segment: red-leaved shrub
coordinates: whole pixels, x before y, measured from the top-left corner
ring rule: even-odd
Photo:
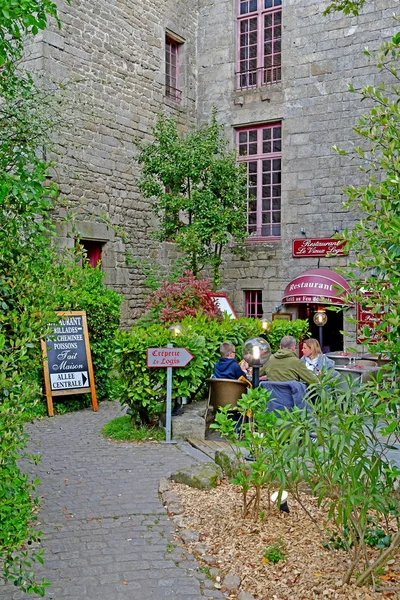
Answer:
[[[180,322],[185,316],[195,316],[198,312],[211,318],[222,318],[222,313],[215,301],[211,296],[212,292],[209,281],[204,279],[200,280],[196,279],[192,272],[188,270],[180,278],[173,282],[162,281],[161,286],[151,294],[147,306],[151,310],[151,314],[154,319],[164,323],[169,323]]]

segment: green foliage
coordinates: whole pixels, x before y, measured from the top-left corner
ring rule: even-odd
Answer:
[[[326,8],[323,14],[326,15],[336,11],[342,11],[346,15],[352,15],[357,16],[364,5],[366,0],[333,0]]]
[[[108,392],[108,380],[113,362],[113,340],[116,333],[119,329],[121,296],[114,291],[107,288],[104,283],[104,275],[99,268],[93,269],[87,263],[82,266],[75,261],[59,263],[53,271],[52,277],[54,288],[52,301],[58,310],[82,310],[86,311],[90,344],[95,377],[96,391],[99,400],[106,398]]]
[[[24,37],[45,27],[47,16],[56,17],[56,5],[46,0],[2,0],[0,8],[0,128],[2,133],[0,148],[0,421],[0,560],[5,576],[26,592],[43,596],[48,582],[36,580],[32,568],[35,561],[42,562],[41,551],[31,550],[41,534],[33,529],[38,502],[35,493],[36,482],[30,482],[20,470],[18,460],[23,456],[26,443],[23,424],[31,416],[40,400],[42,370],[40,338],[47,333],[49,324],[54,321],[54,312],[60,308],[86,308],[93,324],[94,350],[102,369],[109,366],[107,341],[102,335],[110,335],[116,324],[119,302],[116,296],[107,293],[99,274],[78,267],[76,257],[58,253],[54,243],[55,231],[50,215],[59,194],[55,185],[47,184],[50,166],[41,157],[48,141],[52,123],[46,112],[48,106],[30,75],[19,68]],[[31,460],[37,461],[37,456],[29,456]]]
[[[187,266],[196,276],[207,265],[212,267],[214,285],[218,286],[220,279],[220,268],[223,249],[232,240],[240,243],[246,238],[246,202],[247,192],[246,175],[243,165],[237,163],[235,153],[226,151],[227,142],[222,135],[223,127],[217,124],[214,113],[210,123],[183,136],[179,134],[176,123],[172,120],[160,117],[153,131],[154,142],[147,143],[137,140],[139,151],[137,159],[142,167],[140,182],[140,188],[146,198],[155,197],[154,211],[160,219],[160,223],[157,238],[163,241],[174,241],[187,259]]]
[[[277,539],[276,541],[272,542],[265,547],[264,551],[263,556],[266,562],[270,562],[274,564],[286,558],[285,553],[285,545],[281,539]]]
[[[400,472],[389,460],[391,445],[400,432],[400,424],[394,422],[395,402],[389,406],[382,404],[379,391],[380,382],[361,387],[354,386],[345,391],[337,387],[327,374],[320,382],[317,401],[304,410],[282,411],[276,414],[265,414],[265,407],[269,397],[264,390],[253,390],[239,400],[238,409],[244,420],[240,437],[235,432],[235,424],[227,407],[218,411],[214,427],[233,444],[238,460],[243,462],[243,447],[255,460],[239,470],[235,482],[243,488],[243,513],[247,515],[252,504],[255,519],[259,514],[260,490],[274,487],[287,490],[298,502],[317,527],[318,523],[303,504],[300,489],[306,483],[321,505],[327,510],[328,518],[336,530],[347,532],[339,538],[320,530],[322,539],[328,547],[344,547],[350,554],[350,566],[344,577],[344,582],[348,583],[357,565],[363,560],[367,569],[359,575],[357,584],[364,585],[369,572],[381,567],[391,554],[380,557],[373,564],[367,554],[366,545],[391,543],[391,551],[396,551],[400,543],[399,526],[390,541],[388,528],[381,526],[388,515],[398,515],[400,503],[394,492],[396,480]],[[311,442],[314,436],[318,443]]]
[[[131,418],[128,414],[124,416],[115,418],[104,426],[101,431],[102,435],[108,438],[118,441],[134,441],[138,442],[153,441],[160,441],[166,438],[164,430],[153,427],[135,427]]]
[[[150,309],[150,315],[154,322],[173,323],[179,322],[186,316],[194,316],[201,314],[210,318],[222,318],[222,313],[215,301],[211,296],[212,292],[209,281],[205,279],[202,280],[196,279],[190,271],[186,271],[182,276],[172,282],[162,281],[159,288],[151,293],[146,306]]]
[[[48,16],[52,16],[60,24],[57,14],[57,5],[49,0],[2,0],[0,7],[0,66],[5,63],[20,56],[23,49],[23,39],[28,35],[35,35],[41,30],[45,29]]]
[[[353,258],[346,276],[352,281],[355,292],[351,298],[361,303],[364,309],[370,310],[378,321],[370,327],[365,327],[361,333],[371,352],[385,353],[391,359],[394,379],[399,372],[400,358],[400,176],[399,132],[400,104],[397,67],[400,56],[400,35],[396,35],[392,41],[384,44],[380,53],[375,57],[381,70],[392,77],[391,83],[381,83],[378,87],[364,86],[359,92],[350,87],[351,92],[358,95],[362,101],[368,100],[373,106],[360,120],[354,129],[363,139],[366,150],[359,146],[355,150],[357,158],[362,160],[360,169],[368,174],[368,184],[357,187],[350,187],[345,190],[348,196],[347,207],[362,210],[362,219],[356,222],[352,231],[345,230],[343,237]],[[337,149],[342,155],[347,153]]]
[[[173,368],[173,399],[184,397],[192,399],[202,390],[206,390],[206,380],[212,375],[214,366],[220,357],[219,348],[221,342],[228,341],[234,344],[237,350],[236,358],[239,362],[242,357],[242,345],[249,338],[266,335],[259,320],[245,318],[233,319],[226,317],[221,321],[198,315],[194,318],[186,317],[181,322],[182,332],[178,337],[162,324],[155,324],[144,327],[136,326],[129,332],[118,332],[115,345],[115,361],[113,379],[110,393],[112,398],[119,399],[122,404],[127,404],[135,417],[147,423],[163,411],[166,397],[166,368],[146,368],[146,352],[148,347],[164,347],[171,342],[177,347],[186,347],[195,357],[185,368]],[[271,331],[266,334],[268,341],[279,331],[279,336],[282,332],[289,331],[298,339],[307,329],[307,321],[287,322],[276,321],[271,324]]]

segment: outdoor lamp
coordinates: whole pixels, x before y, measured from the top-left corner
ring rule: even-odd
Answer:
[[[183,333],[183,327],[179,324],[174,324],[169,327],[169,330],[173,332],[174,336],[177,336]]]
[[[251,366],[253,370],[252,383],[254,388],[258,387],[259,383],[259,370],[268,360],[271,354],[271,349],[269,343],[264,339],[260,337],[256,337],[246,341],[243,346],[243,359]]]
[[[271,326],[271,322],[266,319],[261,319],[260,323],[263,330],[268,332]]]
[[[318,326],[319,328],[319,341],[321,349],[322,351],[323,343],[323,327],[327,322],[328,318],[325,310],[321,309],[318,309],[314,314],[313,318],[314,324]]]

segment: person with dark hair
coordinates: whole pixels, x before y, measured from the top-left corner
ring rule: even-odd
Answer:
[[[296,340],[291,336],[284,336],[280,343],[280,349],[270,357],[260,371],[261,376],[266,376],[267,380],[276,382],[299,381],[309,384],[318,383],[318,377],[310,370],[306,366],[295,354],[296,344]]]

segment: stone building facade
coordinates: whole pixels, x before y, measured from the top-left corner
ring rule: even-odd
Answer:
[[[250,234],[245,258],[229,254],[222,269],[222,291],[228,294],[238,315],[257,313],[269,318],[276,313],[310,318],[318,303],[282,303],[287,285],[308,269],[344,266],[348,257],[292,257],[292,240],[300,238],[331,238],[335,232],[351,226],[357,216],[342,209],[343,187],[357,183],[360,173],[351,161],[332,152],[333,145],[350,149],[357,139],[351,129],[364,107],[357,96],[348,92],[349,82],[356,88],[380,80],[372,61],[363,52],[365,46],[375,49],[398,30],[392,16],[400,0],[368,0],[359,17],[346,17],[338,13],[323,17],[324,0],[96,0],[76,0],[70,5],[59,2],[62,30],[48,29],[34,52],[42,70],[61,80],[73,80],[68,90],[79,109],[75,125],[57,141],[57,177],[64,195],[85,207],[78,225],[83,239],[101,244],[102,268],[107,272],[107,282],[126,297],[123,319],[128,326],[142,311],[145,291],[139,270],[126,265],[125,254],[128,248],[136,258],[151,258],[162,263],[169,260],[172,244],[158,245],[150,238],[154,223],[149,204],[137,192],[138,168],[133,159],[135,135],[146,140],[160,112],[176,118],[182,130],[208,121],[213,105],[233,147],[241,144],[240,159],[249,163],[249,187],[253,187],[249,208]],[[94,221],[89,212],[100,214],[106,211],[114,224],[125,226],[129,242],[123,245],[106,225]],[[331,339],[332,349],[340,349],[343,340]],[[341,326],[340,315],[332,324],[337,331]]]

